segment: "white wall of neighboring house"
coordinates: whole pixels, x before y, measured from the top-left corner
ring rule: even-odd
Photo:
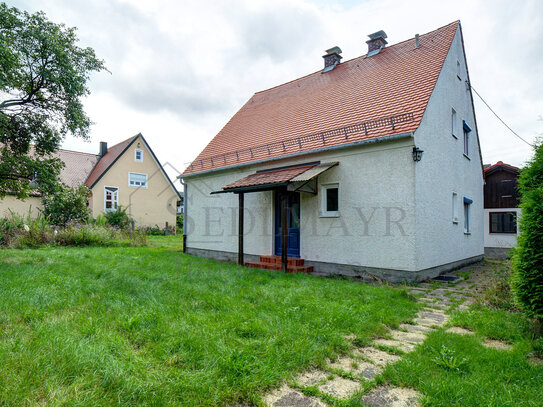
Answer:
[[[516,246],[518,236],[520,232],[519,227],[519,221],[521,214],[521,208],[490,208],[484,210],[484,247],[497,248],[506,248],[504,249],[512,248]],[[515,212],[517,219],[517,233],[490,233],[490,213],[494,212]]]
[[[419,128],[415,133],[415,144],[424,151],[421,161],[416,164],[416,191],[417,213],[416,221],[417,237],[417,269],[424,269],[482,255],[484,251],[483,190],[483,175],[475,123],[475,119],[469,90],[466,86],[467,73],[460,32],[457,32]],[[463,200],[464,196],[474,201],[470,206],[471,228],[469,234],[464,232],[464,215]],[[470,149],[469,158],[464,155],[463,120],[467,122],[471,128],[469,144]],[[457,193],[457,203],[458,223],[453,223],[453,193]],[[456,138],[452,134],[452,109],[456,110]],[[457,77],[457,61],[460,61],[460,78]]]
[[[321,195],[301,194],[300,255],[306,260],[368,267],[415,271],[415,252],[414,163],[411,157],[412,137],[393,142],[376,143],[361,147],[335,150],[324,153],[308,155],[235,170],[227,170],[204,175],[185,178],[187,196],[185,222],[188,228],[187,248],[222,251],[236,254],[238,245],[237,226],[238,196],[231,193],[210,195],[210,191],[218,191],[225,185],[261,169],[278,167],[315,161],[327,162],[338,161],[339,165],[319,176],[319,185],[330,183],[339,183],[339,217],[333,218],[320,217]],[[273,191],[245,193],[245,253],[256,255],[271,255],[274,248],[274,206]]]

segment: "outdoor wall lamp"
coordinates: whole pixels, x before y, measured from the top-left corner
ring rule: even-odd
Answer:
[[[412,152],[413,160],[416,162],[421,161],[423,150],[422,150],[414,145]]]

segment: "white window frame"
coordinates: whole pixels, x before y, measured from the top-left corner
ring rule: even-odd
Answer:
[[[134,160],[137,162],[143,162],[143,150],[141,149],[135,149],[134,156]],[[141,156],[138,160],[138,153],[141,153]]]
[[[104,186],[104,210],[105,212],[114,211],[118,209],[119,193],[119,188],[115,186]],[[107,208],[107,201],[108,203],[107,196],[107,189],[109,188],[113,188],[116,190],[114,191],[109,191],[113,193],[112,200],[112,206],[111,208]]]
[[[147,189],[148,187],[148,175],[143,173],[129,172],[128,175],[128,185],[129,187],[138,188],[143,188]],[[144,176],[145,178],[145,184],[143,185],[132,184],[131,181],[131,176],[133,175]]]
[[[458,224],[458,194],[455,192],[453,192],[452,195],[452,221],[454,224]]]
[[[340,188],[339,183],[329,183],[321,185],[321,206],[320,217],[340,217]],[[327,191],[330,189],[334,189],[337,188],[338,192],[338,211],[327,211]]]
[[[463,201],[464,211],[464,234],[471,234],[471,206],[473,202],[470,198],[464,197]]]
[[[455,109],[453,108],[452,107],[451,114],[451,132],[453,137],[458,138],[457,133],[458,128],[457,124],[457,113]]]

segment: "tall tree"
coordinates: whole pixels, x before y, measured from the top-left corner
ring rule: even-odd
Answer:
[[[87,84],[91,72],[105,70],[104,62],[96,57],[93,49],[77,47],[76,29],[49,21],[43,11],[32,14],[9,7],[4,3],[0,3],[0,198],[11,192],[23,198],[36,188],[44,192],[50,191],[56,184],[56,179],[63,163],[52,155],[67,134],[87,139],[91,121],[83,110],[82,99],[90,93]]]

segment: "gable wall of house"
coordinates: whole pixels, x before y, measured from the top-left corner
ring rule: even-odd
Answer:
[[[258,165],[185,178],[187,211],[185,219],[188,251],[199,249],[194,253],[203,254],[207,250],[214,257],[234,258],[238,245],[237,226],[238,197],[233,193],[210,195],[210,192],[219,190],[225,185],[261,169],[306,163],[318,160],[322,162],[338,161],[339,165],[319,176],[319,187],[328,183],[339,183],[339,218],[326,218],[320,216],[322,194],[320,190],[318,195],[301,194],[300,256],[310,262],[319,262],[382,269],[415,270],[414,209],[414,164],[411,158],[412,138],[406,138],[402,140],[325,152]],[[274,248],[274,192],[245,193],[245,253],[255,255],[271,255]]]
[[[415,133],[415,144],[424,151],[421,161],[416,164],[417,234],[417,268],[423,269],[483,255],[483,180],[475,119],[469,92],[466,86],[467,72],[459,29],[454,39],[419,129]],[[471,234],[464,234],[464,217],[463,196],[474,200],[470,207],[471,223]],[[467,122],[471,128],[469,144],[470,149],[469,158],[464,157],[463,120]],[[457,205],[458,223],[453,223],[453,192],[457,193]],[[452,109],[456,110],[456,139],[452,134]],[[457,76],[457,61],[460,61],[460,80]]]
[[[178,198],[157,164],[143,141],[139,137],[119,158],[97,183],[92,188],[91,208],[94,217],[104,213],[104,188],[107,186],[119,188],[119,205],[128,208],[127,212],[134,217],[137,226],[158,226],[164,229],[166,221],[171,227],[176,221],[176,203]],[[148,174],[148,188],[129,186],[129,172]],[[143,149],[143,162],[135,162],[135,149]]]

